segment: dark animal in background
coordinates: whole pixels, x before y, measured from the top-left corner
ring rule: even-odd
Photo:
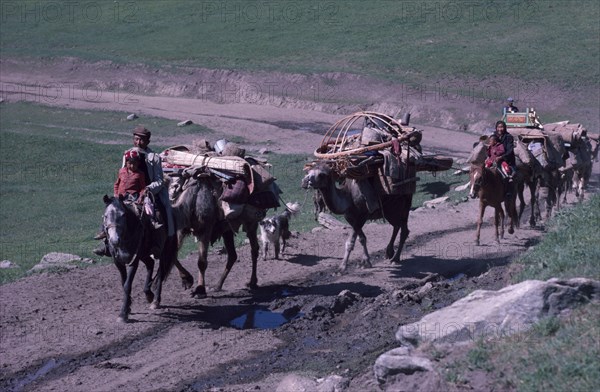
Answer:
[[[266,260],[269,246],[269,244],[272,244],[275,252],[275,259],[279,259],[279,253],[283,254],[285,252],[286,242],[290,237],[291,233],[289,229],[289,222],[291,218],[299,213],[300,207],[298,203],[287,203],[285,211],[272,217],[264,219],[259,223],[261,234],[261,239],[263,247],[263,259]]]

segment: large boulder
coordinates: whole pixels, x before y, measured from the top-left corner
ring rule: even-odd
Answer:
[[[402,326],[396,331],[396,338],[405,346],[417,346],[423,342],[442,343],[452,343],[471,342],[480,338],[508,336],[514,333],[525,331],[542,318],[561,314],[565,310],[586,302],[600,299],[600,282],[590,279],[576,278],[567,280],[551,279],[547,281],[529,280],[495,291],[478,290],[447,307],[427,315],[417,322]]]

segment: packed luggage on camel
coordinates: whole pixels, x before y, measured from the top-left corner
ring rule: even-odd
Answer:
[[[393,227],[392,236],[386,248],[386,257],[393,263],[399,263],[403,246],[408,236],[408,217],[412,202],[412,197],[416,189],[417,171],[440,171],[450,169],[453,159],[445,157],[423,155],[420,143],[422,139],[421,131],[409,126],[409,114],[399,121],[390,116],[375,112],[363,111],[344,117],[330,127],[321,144],[315,151],[316,160],[305,167],[306,175],[302,182],[303,188],[315,190],[331,212],[343,215],[352,228],[352,232],[346,242],[345,253],[339,267],[340,271],[345,271],[350,254],[358,237],[363,250],[361,265],[365,267],[371,266],[366,237],[362,229],[367,220],[385,218]],[[394,243],[400,231],[400,238],[397,248]]]

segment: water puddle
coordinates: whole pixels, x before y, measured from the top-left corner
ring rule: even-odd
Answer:
[[[238,329],[274,329],[302,315],[301,313],[290,315],[275,312],[265,309],[254,308],[242,315],[230,321],[229,325]]]
[[[25,386],[39,379],[47,374],[51,371],[65,362],[65,360],[59,360],[51,359],[43,365],[34,373],[30,374],[26,376],[22,379],[17,381],[16,385],[13,390],[15,392],[23,390]]]
[[[450,282],[459,280],[467,276],[463,273],[458,273],[458,274],[451,277],[446,280]]]

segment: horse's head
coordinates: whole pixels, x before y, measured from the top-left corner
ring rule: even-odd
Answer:
[[[331,166],[326,163],[320,162],[307,165],[304,169],[307,173],[302,181],[302,188],[307,189],[311,188],[316,189],[321,189],[327,187],[329,183],[332,179],[333,172]]]
[[[472,198],[476,198],[482,185],[483,175],[484,166],[482,165],[472,164],[470,168],[470,191],[469,196]]]
[[[123,264],[130,263],[138,250],[143,233],[141,224],[135,213],[126,206],[121,196],[117,198],[105,195],[103,199],[106,206],[103,216],[103,226],[107,237],[108,247],[115,260]]]

